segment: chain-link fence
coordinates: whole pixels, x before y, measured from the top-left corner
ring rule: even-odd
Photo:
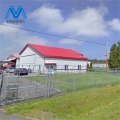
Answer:
[[[42,74],[40,70],[33,71],[35,70],[33,69],[32,68],[32,72],[27,75],[15,75],[12,73],[8,73],[2,72],[4,73],[0,75],[0,107],[12,104],[16,104],[34,100],[39,99],[43,99],[53,97],[70,93],[78,91],[90,89],[99,87],[108,86],[109,86],[120,83],[120,72],[119,70],[111,69],[108,68],[108,70],[106,73],[106,68],[101,68],[103,67],[98,68],[88,69],[78,69],[78,67],[76,66],[71,66],[71,69],[65,69],[65,68],[61,66],[61,69],[57,69],[56,67],[50,67],[45,70]]]

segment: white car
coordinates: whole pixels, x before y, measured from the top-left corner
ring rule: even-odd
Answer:
[[[15,67],[9,67],[5,69],[6,73],[14,73],[15,69]]]

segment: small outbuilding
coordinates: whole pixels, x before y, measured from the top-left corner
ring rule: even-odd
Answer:
[[[5,67],[16,67],[16,62],[17,64],[18,59],[20,59],[20,55],[16,54],[12,54],[6,59],[8,60],[4,60],[3,65]]]
[[[92,67],[95,68],[100,68],[98,67],[102,68],[105,68],[106,67],[106,63],[92,63]],[[107,66],[108,68],[108,63]]]

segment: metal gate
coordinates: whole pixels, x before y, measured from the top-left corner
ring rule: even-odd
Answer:
[[[54,88],[54,75],[50,69],[49,71],[48,69],[47,74],[43,75],[35,75],[17,76],[6,76],[3,74],[1,74],[0,79],[0,104],[1,108],[3,106],[14,104],[30,101],[37,100],[35,99],[40,99],[49,98],[57,95],[62,93],[62,91],[58,89]]]

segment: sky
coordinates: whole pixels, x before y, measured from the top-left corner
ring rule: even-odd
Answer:
[[[29,43],[47,46],[71,49],[78,52],[82,54],[86,57],[90,59],[106,59],[106,44],[108,41],[108,54],[110,53],[110,49],[112,45],[120,40],[120,0],[63,0],[15,0],[0,0],[0,24],[5,24],[0,26],[0,60],[4,60],[12,54],[19,54],[22,49],[24,48],[27,43]],[[16,12],[18,8],[21,5],[28,19],[23,18],[22,13],[17,20],[24,20],[26,23],[7,23],[7,20],[15,20],[10,12],[9,19],[4,19],[10,7],[11,6],[15,7],[14,8]],[[36,32],[26,31],[31,30]],[[45,33],[47,34],[41,34],[41,32]],[[88,40],[90,42],[84,42]],[[21,30],[17,28],[22,28]],[[26,30],[22,30],[24,29],[28,29]],[[94,44],[99,43],[101,44]]]

